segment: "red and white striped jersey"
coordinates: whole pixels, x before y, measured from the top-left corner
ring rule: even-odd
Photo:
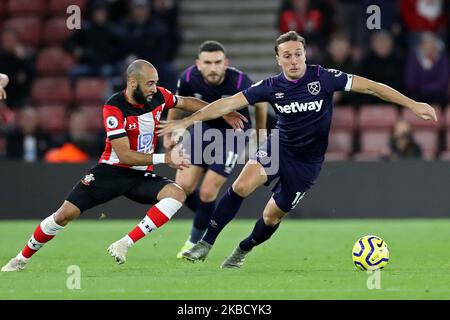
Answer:
[[[153,171],[153,165],[147,166],[130,166],[121,163],[111,144],[111,140],[127,136],[129,140],[130,149],[140,152],[149,154],[154,152],[157,138],[155,131],[156,125],[159,123],[162,112],[175,106],[177,102],[176,96],[166,89],[162,87],[157,87],[157,91],[153,96],[152,100],[144,104],[131,104],[127,101],[125,90],[112,95],[103,107],[103,121],[107,136],[105,148],[99,162],[111,165],[146,171]]]

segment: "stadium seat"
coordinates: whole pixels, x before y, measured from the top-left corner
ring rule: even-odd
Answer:
[[[440,154],[440,158],[441,160],[445,160],[449,161],[450,159],[450,131],[448,128],[445,137],[445,146],[446,146],[444,151]]]
[[[359,161],[374,160],[378,160],[383,154],[383,152],[389,150],[390,130],[369,130],[361,132],[360,136],[360,140],[361,152],[357,153],[354,157],[354,159]]]
[[[15,30],[18,34],[19,39],[25,44],[36,48],[40,45],[42,33],[42,24],[40,19],[35,17],[21,17],[17,18],[12,18],[8,20],[4,23],[3,28],[10,28]]]
[[[6,15],[6,11],[4,2],[1,0],[0,1],[0,18],[2,18]],[[4,19],[0,20],[0,23],[2,20]],[[1,23],[0,26],[1,28]]]
[[[54,18],[48,19],[44,26],[43,35],[43,43],[48,46],[53,46],[60,45],[65,40],[72,34],[73,30],[68,29],[66,26],[66,17],[58,17]]]
[[[58,16],[62,17],[63,16],[67,17],[68,16],[67,12],[67,8],[72,5],[76,5],[80,8],[82,13],[85,7],[87,0],[50,0],[48,6],[48,10],[50,14],[50,15],[55,17]]]
[[[46,10],[47,1],[43,0],[9,0],[7,3],[7,10],[9,15],[15,17],[20,17],[24,16],[33,17],[42,17]]]
[[[428,129],[436,131],[439,131],[444,123],[444,121],[442,111],[440,107],[438,106],[432,106],[435,108],[438,121],[437,123],[433,121],[426,121],[419,118],[410,110],[405,108],[404,107],[401,113],[401,119],[408,121],[411,125],[413,129]]]
[[[43,105],[36,108],[38,112],[39,121],[40,127],[43,131],[50,133],[62,133],[66,129],[67,125],[66,121],[67,117],[67,108],[63,105]]]
[[[72,100],[72,94],[68,78],[62,77],[47,77],[45,78],[39,78],[34,81],[32,86],[31,95],[32,101],[34,105],[38,106],[48,104],[58,104],[67,106],[71,104]]]
[[[449,129],[450,127],[450,105],[448,105],[445,110],[445,113],[443,121],[443,127],[447,129]]]
[[[351,131],[341,130],[332,130],[329,136],[329,140],[328,151],[333,152],[338,152],[351,153],[353,148],[353,135]]]
[[[83,104],[96,104],[100,106],[104,103],[106,91],[107,91],[107,80],[100,78],[81,78],[76,82],[75,93],[75,100],[78,105]]]
[[[353,106],[336,106],[333,110],[332,125],[332,129],[335,130],[341,130],[341,129],[353,131],[356,127],[356,119],[355,110]]]
[[[86,117],[88,120],[88,126],[90,131],[97,132],[103,130],[103,106],[101,105],[95,104],[97,105],[82,105],[78,107],[78,110],[86,115]]]
[[[428,160],[433,160],[435,157],[438,150],[438,134],[435,130],[431,129],[427,129],[425,130],[419,130],[413,131],[413,136],[415,140],[422,150],[422,155],[423,159]]]
[[[353,134],[351,130],[333,129],[330,133],[329,138],[329,142],[327,152],[325,157],[326,161],[344,161],[349,159],[353,148]]]
[[[71,68],[74,64],[74,59],[71,55],[67,53],[62,49],[58,47],[53,47],[49,48],[45,48],[39,52],[36,64],[36,68],[40,76],[66,76]]]
[[[349,154],[341,152],[337,152],[327,151],[325,154],[325,161],[348,161],[350,158]]]
[[[388,104],[386,105],[365,105],[361,106],[358,116],[358,126],[360,130],[385,129],[391,129],[397,120],[398,118],[398,112],[397,107],[393,105]]]

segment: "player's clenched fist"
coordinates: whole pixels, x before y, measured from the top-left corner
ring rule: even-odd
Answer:
[[[415,102],[412,106],[411,109],[419,118],[426,120],[430,120],[437,121],[437,117],[436,114],[435,109],[428,104],[426,103]]]

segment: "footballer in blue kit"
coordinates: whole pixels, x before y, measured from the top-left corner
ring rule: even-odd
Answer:
[[[202,239],[191,249],[183,253],[183,257],[192,261],[205,260],[220,232],[234,217],[240,208],[242,201],[258,187],[279,178],[273,190],[273,195],[267,203],[262,216],[256,223],[250,235],[240,243],[222,264],[222,268],[241,268],[247,254],[256,246],[268,240],[278,228],[283,217],[298,204],[319,175],[327,147],[332,115],[332,99],[334,91],[349,91],[373,95],[381,99],[408,108],[423,120],[437,121],[435,110],[428,104],[415,101],[386,85],[355,75],[350,75],[338,70],[324,68],[317,65],[306,65],[305,39],[293,31],[289,31],[278,38],[275,43],[276,60],[283,71],[278,75],[261,81],[231,97],[221,99],[201,109],[189,117],[176,121],[163,123],[158,126],[160,135],[179,129],[187,128],[195,122],[209,120],[238,109],[250,103],[266,101],[274,108],[277,116],[277,130],[256,153],[256,158],[248,161],[237,179],[218,203],[206,232]]]
[[[253,127],[250,118],[249,108],[246,106],[238,111],[248,121],[239,126],[244,130],[233,132],[227,116],[198,123],[192,127],[182,141],[183,147],[190,156],[192,166],[177,171],[175,182],[185,190],[188,197],[185,205],[195,213],[190,235],[177,255],[178,258],[182,258],[182,253],[191,248],[201,239],[205,232],[215,208],[215,201],[222,186],[232,171],[241,153],[245,151],[246,144],[238,142],[247,140],[250,135],[247,131]],[[208,40],[200,45],[196,62],[182,73],[177,83],[177,95],[195,97],[204,101],[211,103],[222,98],[231,96],[250,87],[253,83],[249,76],[234,67],[230,67],[224,46],[220,42]],[[266,129],[267,103],[254,103],[255,110],[256,130]],[[164,136],[164,146],[169,148],[178,141],[178,135]],[[176,119],[181,117],[182,110],[169,110],[168,120]],[[208,139],[213,135],[220,135],[221,139]]]

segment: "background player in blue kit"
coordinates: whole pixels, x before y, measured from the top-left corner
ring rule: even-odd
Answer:
[[[195,130],[191,127],[189,138],[183,144],[191,158],[192,166],[177,171],[175,182],[182,187],[188,195],[186,204],[195,214],[190,236],[177,255],[178,259],[182,257],[182,252],[192,248],[204,235],[215,207],[215,201],[222,186],[232,171],[240,154],[244,151],[245,145],[227,144],[223,141],[204,141],[203,136],[208,129],[219,129],[225,139],[225,130],[233,128],[227,123],[229,119],[225,115],[223,118],[211,120],[201,123],[201,130]],[[177,95],[194,97],[210,103],[222,98],[231,96],[250,87],[253,83],[248,75],[233,67],[229,67],[229,63],[224,46],[216,41],[206,41],[199,46],[197,62],[185,70],[178,81]],[[255,103],[256,110],[255,115],[257,133],[263,131],[259,129],[266,129],[267,109],[267,103]],[[222,150],[222,161],[214,161],[203,156],[204,148],[211,148],[212,143]],[[183,111],[172,109],[168,111],[168,120],[181,119]],[[247,106],[238,111],[249,120],[244,126],[244,130],[251,129],[250,115]],[[169,149],[177,140],[176,134],[172,137],[168,135],[164,137],[164,146]],[[194,143],[201,143],[200,148],[195,148]],[[201,151],[201,154],[193,154],[195,150]],[[203,180],[199,187],[202,176]]]
[[[305,54],[305,39],[293,31],[281,35],[276,41],[275,48],[277,62],[282,70],[280,74],[266,79],[231,97],[221,99],[203,108],[189,117],[174,122],[161,124],[159,132],[160,135],[179,129],[183,129],[198,121],[213,119],[249,104],[262,101],[268,101],[277,113],[278,147],[273,144],[277,139],[268,139],[266,144],[257,152],[255,160],[249,160],[235,182],[219,202],[204,237],[190,250],[182,255],[192,261],[205,259],[216,238],[225,225],[233,219],[245,197],[249,195],[258,187],[279,178],[273,189],[273,195],[268,202],[261,218],[257,221],[251,234],[243,240],[222,265],[223,269],[241,267],[247,253],[254,247],[269,239],[279,226],[282,218],[295,207],[317,178],[324,159],[324,154],[327,147],[332,115],[332,96],[335,91],[351,91],[373,95],[382,99],[408,108],[421,119],[437,121],[435,110],[429,104],[416,102],[388,86],[359,76],[350,75],[337,70],[327,70],[318,65],[307,65]],[[279,161],[276,172],[268,169],[266,158],[271,156],[271,150],[274,146],[279,148]]]

